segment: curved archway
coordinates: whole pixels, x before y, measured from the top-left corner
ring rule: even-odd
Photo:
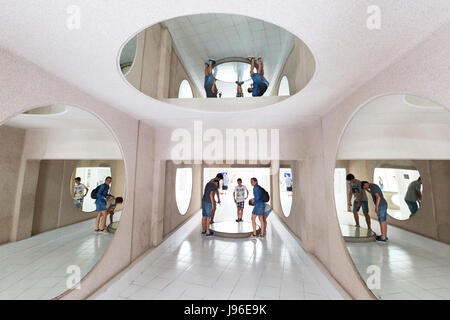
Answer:
[[[193,94],[192,89],[188,81],[186,79],[182,81],[179,87],[178,96],[178,98],[182,98],[180,99],[187,98],[193,98]]]
[[[280,96],[288,96],[290,95],[290,91],[289,82],[287,77],[286,75],[281,79],[278,92],[279,97]]]

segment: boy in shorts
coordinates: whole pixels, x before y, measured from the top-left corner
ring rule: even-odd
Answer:
[[[237,181],[238,185],[236,186],[234,191],[233,193],[233,197],[237,207],[237,217],[236,222],[242,222],[243,213],[245,201],[248,198],[249,192],[245,185],[242,185],[242,179],[238,177]]]
[[[106,197],[107,205],[106,203],[107,211],[107,215],[109,215],[110,219],[110,224],[114,223],[113,222],[113,217],[117,204],[119,204],[123,203],[123,198],[121,197],[115,197],[111,195],[109,195]]]
[[[377,214],[380,225],[381,235],[376,237],[376,240],[379,241],[385,242],[388,240],[387,235],[387,213],[388,205],[379,186],[373,183],[370,183],[364,180],[361,184],[362,189],[369,192],[372,196],[375,206],[375,211]]]
[[[205,77],[204,86],[206,93],[206,97],[209,98],[217,98],[218,91],[213,73],[213,66],[216,62],[214,60],[210,59],[208,63],[205,63]]]

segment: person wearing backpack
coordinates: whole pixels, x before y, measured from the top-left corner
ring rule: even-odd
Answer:
[[[104,183],[92,191],[91,196],[93,198],[95,198],[96,210],[98,213],[95,224],[95,232],[105,232],[105,228],[107,215],[106,198],[109,193],[110,186],[112,179],[111,177],[107,177]],[[101,224],[101,229],[99,229],[100,219],[102,219]]]
[[[254,208],[252,212],[252,219],[253,233],[250,238],[257,238],[256,229],[256,217],[260,218],[259,219],[261,228],[261,232],[260,236],[264,238],[265,223],[264,216],[265,206],[265,202],[269,201],[268,197],[268,193],[258,184],[257,178],[253,177],[250,181],[253,187],[254,201]]]

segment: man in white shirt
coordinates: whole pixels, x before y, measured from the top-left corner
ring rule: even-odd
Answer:
[[[237,206],[237,215],[238,219],[236,219],[236,222],[242,222],[243,213],[245,201],[248,198],[249,192],[245,185],[242,185],[242,180],[240,177],[237,181],[238,185],[236,186],[234,191],[233,194],[234,200]]]
[[[89,190],[85,185],[81,183],[81,177],[77,177],[73,180],[75,181],[73,198],[74,204],[77,208],[81,209],[83,205],[84,199],[86,196]]]

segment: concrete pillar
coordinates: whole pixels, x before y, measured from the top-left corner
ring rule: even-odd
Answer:
[[[160,51],[159,68],[157,88],[157,99],[169,98],[170,73],[170,69],[172,50],[172,39],[170,34],[167,28],[162,28],[161,31]]]

